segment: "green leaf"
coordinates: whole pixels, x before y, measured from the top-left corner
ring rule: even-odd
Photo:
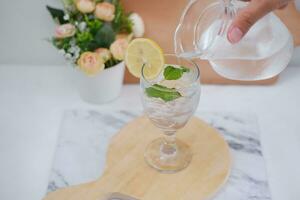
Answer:
[[[90,44],[93,44],[93,37],[91,33],[89,32],[77,32],[76,35],[76,40],[77,44],[83,52],[84,51],[89,51],[94,50],[94,48],[90,46],[92,45]]]
[[[116,35],[113,29],[112,28],[110,23],[105,23],[97,32],[95,36],[95,40],[98,46],[102,47],[109,48],[112,43],[113,43],[115,39],[115,35]]]
[[[76,35],[77,42],[79,43],[83,43],[90,42],[93,38],[91,34],[92,33],[86,32],[78,32]]]
[[[70,42],[71,38],[64,38],[60,39],[54,38],[52,40],[54,46],[59,49],[63,49],[66,50],[70,48],[71,47]]]
[[[73,0],[61,0],[64,6],[66,7],[70,6],[74,4]]]
[[[117,60],[112,57],[110,60],[106,61],[105,65],[105,69],[112,67],[116,65],[121,62],[123,62],[118,60]]]
[[[148,97],[151,97],[160,98],[166,102],[174,100],[182,96],[176,89],[172,88],[168,88],[164,86],[158,84],[154,84],[154,85],[150,87],[145,89],[145,91]]]
[[[119,0],[113,0],[110,2],[114,4],[116,9],[115,12],[115,17],[112,23],[113,29],[116,31],[114,32],[120,33],[118,32],[131,33],[132,31],[132,27],[133,25],[131,21],[128,16],[125,12]]]
[[[95,19],[88,19],[90,18],[86,15],[84,15],[85,22],[87,23],[87,27],[89,28],[91,33],[94,35],[95,35],[102,25],[102,23],[99,19],[93,18]]]
[[[183,73],[188,72],[189,72],[189,69],[185,67],[181,66],[180,68],[172,66],[167,66],[164,70],[164,78],[167,80],[177,80],[181,78],[183,74]]]
[[[51,6],[46,6],[47,9],[50,13],[53,19],[58,21],[61,24],[67,23],[69,21],[65,20],[64,19],[64,11],[60,9],[49,7]]]

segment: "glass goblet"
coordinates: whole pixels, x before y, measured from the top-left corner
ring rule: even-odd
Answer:
[[[142,71],[142,76],[140,80],[141,91],[141,95],[144,111],[146,115],[154,125],[164,133],[164,137],[159,138],[151,142],[147,147],[144,156],[147,163],[152,167],[161,172],[168,173],[173,173],[186,168],[191,161],[192,157],[192,153],[188,144],[176,138],[176,132],[185,126],[194,113],[198,105],[200,97],[200,72],[197,64],[192,61],[178,57],[172,54],[167,54],[165,57],[166,63],[161,73],[154,79],[147,79],[145,72],[149,66],[143,66]],[[185,69],[185,71],[179,79],[173,80],[166,80],[164,76],[164,72],[168,65],[180,69]]]

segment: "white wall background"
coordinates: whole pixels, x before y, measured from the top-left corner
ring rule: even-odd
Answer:
[[[9,64],[31,64],[40,65],[63,64],[64,62],[63,58],[59,55],[54,47],[44,40],[53,34],[54,26],[53,21],[45,7],[47,4],[58,7],[62,7],[60,0],[0,0],[0,63]]]
[[[61,55],[59,55],[54,47],[44,40],[53,34],[54,24],[50,16],[45,7],[47,4],[61,8],[61,4],[60,0],[0,0],[0,64],[18,64],[41,65],[63,65],[64,61]],[[296,64],[300,66],[300,47],[295,51],[295,55],[291,63],[294,65]],[[298,7],[300,11],[300,0],[296,0]]]

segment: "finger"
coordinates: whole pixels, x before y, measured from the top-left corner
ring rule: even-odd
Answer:
[[[242,38],[249,30],[255,22],[271,11],[275,9],[274,1],[270,0],[252,0],[247,7],[242,10],[238,13],[236,17],[233,21],[230,27],[227,35],[228,39],[231,43],[235,43],[239,42]]]

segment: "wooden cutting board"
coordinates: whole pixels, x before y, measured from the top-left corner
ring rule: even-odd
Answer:
[[[173,43],[173,35],[181,15],[189,0],[121,0],[126,10],[136,12],[140,14],[144,20],[146,25],[146,32],[145,36],[153,39],[158,42],[165,52],[171,53],[174,52]],[[207,61],[199,59],[198,63],[201,71],[201,82],[215,84],[270,84],[275,83],[278,77],[275,77],[267,80],[259,81],[233,81],[222,77],[215,72]],[[276,13],[287,26],[294,38],[295,45],[300,45],[300,12],[297,11],[294,3],[291,3],[285,10],[276,11]],[[126,70],[125,83],[137,83],[139,80],[135,78]],[[201,0],[204,9],[209,3],[216,0]]]
[[[212,196],[226,182],[231,166],[231,159],[228,145],[218,132],[207,124],[195,117],[190,120],[186,127],[178,132],[178,138],[190,145],[193,155],[190,165],[184,170],[174,174],[166,174],[160,173],[148,166],[144,160],[143,154],[147,145],[156,138],[161,136],[162,133],[155,127],[151,123],[146,117],[141,117],[136,119],[123,128],[112,140],[107,153],[107,166],[101,178],[93,182],[58,190],[47,195],[43,200],[104,200],[107,195],[111,193],[116,192],[131,196],[138,199],[143,200],[203,200]]]

